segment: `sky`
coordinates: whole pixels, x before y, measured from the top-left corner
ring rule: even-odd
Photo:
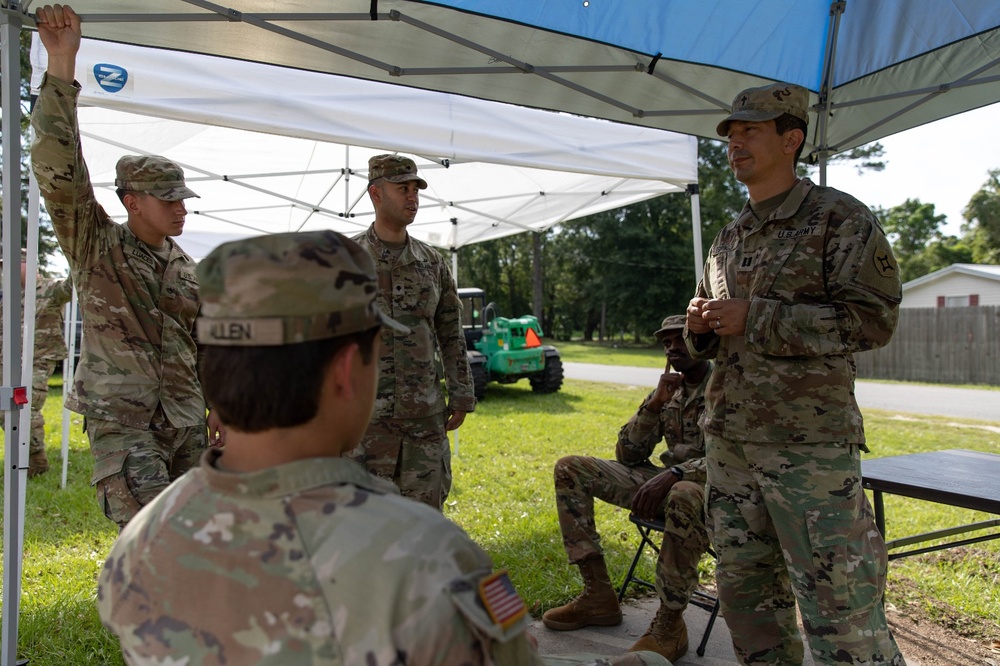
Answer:
[[[889,208],[901,204],[908,198],[935,204],[935,213],[947,215],[942,233],[961,236],[962,211],[972,197],[988,179],[988,169],[1000,169],[1000,103],[988,106],[944,119],[880,139],[885,151],[886,168],[883,172],[867,171],[859,176],[854,167],[842,165],[831,166],[827,172],[827,184],[851,194],[871,207]]]

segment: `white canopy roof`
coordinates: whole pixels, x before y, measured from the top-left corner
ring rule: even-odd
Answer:
[[[454,247],[529,230],[544,230],[559,222],[621,206],[664,193],[680,191],[697,180],[697,142],[693,136],[362,80],[201,55],[85,40],[77,62],[77,79],[83,87],[80,112],[85,155],[102,203],[111,214],[123,211],[114,193],[114,166],[125,152],[163,154],[184,166],[190,185],[202,198],[187,201],[190,214],[181,245],[198,258],[224,240],[251,234],[329,228],[349,233],[367,228],[374,217],[366,191],[368,157],[393,150],[416,156],[419,170],[430,186],[421,195],[421,209],[411,231],[416,237],[442,247]],[[32,56],[38,85],[44,68],[44,52],[36,40]]]
[[[265,62],[282,66],[350,76],[604,118],[710,137],[738,90],[775,81],[793,82],[809,88],[814,106],[806,150],[842,151],[926,122],[995,102],[1000,96],[1000,6],[996,0],[674,0],[328,0],[226,0],[163,0],[141,3],[130,0],[76,0],[71,4],[85,18],[84,33],[89,37]]]

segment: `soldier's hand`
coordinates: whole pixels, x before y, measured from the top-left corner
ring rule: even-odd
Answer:
[[[213,447],[219,447],[224,446],[226,430],[221,421],[214,411],[210,411],[207,418],[208,436],[209,445]]]
[[[60,5],[45,5],[36,12],[36,23],[40,38],[48,54],[47,74],[68,83],[72,83],[75,77],[75,60],[80,47],[81,34],[80,18],[71,7]]]
[[[711,332],[711,328],[708,322],[703,318],[702,313],[703,308],[708,299],[697,297],[691,299],[686,311],[686,323],[689,330],[695,334],[703,334]]]
[[[74,55],[78,52],[82,35],[79,16],[70,6],[58,5],[46,5],[38,9],[36,13],[36,20],[39,36],[49,56]]]
[[[456,410],[449,410],[449,417],[446,426],[446,431],[450,431],[458,429],[463,423],[466,415],[466,411]]]
[[[641,486],[632,500],[631,509],[632,513],[640,518],[649,520],[659,517],[660,508],[668,495],[670,489],[677,480],[673,473],[664,471],[651,479]]]
[[[702,319],[707,322],[710,329],[720,336],[733,335],[745,335],[746,323],[750,305],[750,301],[745,299],[728,298],[730,299],[716,299],[708,301],[702,305]]]
[[[664,373],[662,373],[650,401],[649,406],[652,411],[658,412],[663,405],[670,401],[672,397],[683,381],[683,374],[671,372],[669,362]]]

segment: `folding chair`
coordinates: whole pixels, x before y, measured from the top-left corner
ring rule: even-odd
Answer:
[[[649,537],[651,532],[663,533],[665,528],[664,521],[659,519],[651,520],[645,520],[630,514],[629,519],[636,526],[640,536],[640,543],[619,591],[618,600],[622,601],[629,586],[635,583],[655,590],[655,584],[638,577],[635,573],[638,563],[646,547],[649,546],[658,555],[660,546]],[[718,598],[700,590],[695,590],[689,603],[710,612],[710,616],[699,645],[696,651],[699,656],[704,656],[706,647],[715,621],[719,613],[720,605]]]

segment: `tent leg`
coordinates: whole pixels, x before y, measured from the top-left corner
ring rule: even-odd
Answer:
[[[0,103],[2,107],[2,148],[4,157],[2,169],[2,229],[3,283],[7,286],[3,300],[2,314],[4,325],[2,387],[0,391],[0,405],[5,417],[3,541],[3,564],[2,619],[0,623],[0,666],[13,666],[17,665],[18,629],[22,575],[23,509],[25,499],[26,469],[20,462],[27,459],[27,442],[22,442],[21,409],[14,406],[12,388],[22,386],[22,348],[20,318],[22,291],[20,286],[21,184],[20,29],[25,17],[16,11],[4,10],[0,16],[0,69],[6,74],[0,83]]]

